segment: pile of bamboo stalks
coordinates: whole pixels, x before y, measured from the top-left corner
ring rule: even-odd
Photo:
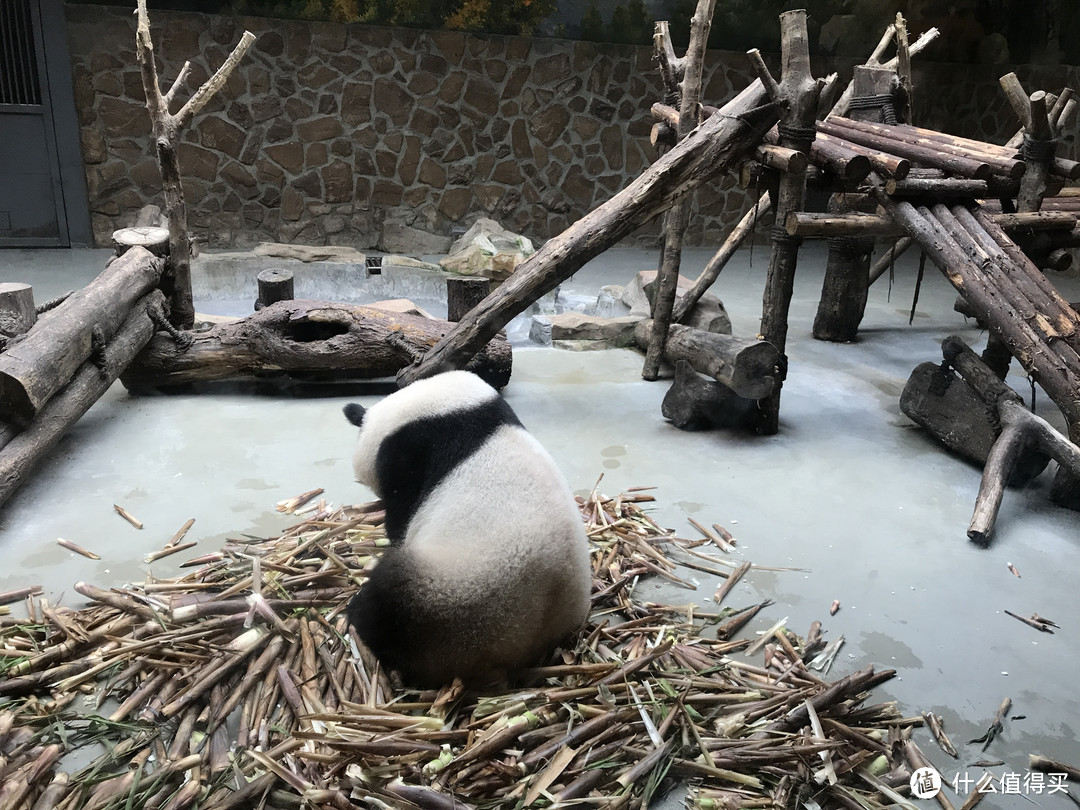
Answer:
[[[826,807],[882,808],[906,791],[911,758],[910,728],[922,718],[901,716],[892,704],[863,706],[872,688],[894,674],[866,669],[829,684],[813,671],[828,655],[818,622],[804,639],[775,624],[754,642],[734,636],[767,603],[715,611],[639,601],[634,594],[639,577],[659,575],[679,582],[675,562],[726,580],[713,599],[719,604],[750,565],[725,558],[732,537],[700,526],[705,539],[686,541],[659,527],[641,508],[652,496],[638,489],[610,499],[596,493],[579,501],[593,547],[595,582],[592,616],[575,649],[564,652],[560,663],[533,670],[529,687],[479,694],[452,686],[440,691],[414,692],[393,684],[346,626],[343,609],[386,543],[379,503],[318,511],[276,539],[231,539],[220,552],[191,561],[199,568],[183,577],[105,591],[79,582],[75,589],[90,601],[79,610],[50,606],[38,590],[28,589],[26,618],[0,617],[0,808],[186,808],[410,807],[431,808],[565,806],[602,800],[605,807],[639,807],[674,784],[701,808],[792,806],[797,795]],[[734,653],[764,651],[764,664]]]

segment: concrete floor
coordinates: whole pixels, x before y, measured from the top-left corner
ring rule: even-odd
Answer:
[[[766,597],[776,601],[752,626],[762,630],[785,616],[800,635],[820,619],[830,639],[847,639],[829,679],[868,665],[898,669],[898,677],[875,691],[873,701],[896,699],[905,714],[940,713],[962,757],[951,762],[921,730],[916,737],[947,780],[982,775],[976,760],[1003,761],[993,773],[1027,775],[1027,755],[1037,753],[1080,767],[1080,694],[1073,679],[1080,663],[1080,602],[1074,580],[1080,568],[1080,516],[1048,503],[1049,470],[1025,490],[1007,492],[990,548],[977,548],[965,538],[981,472],[943,452],[899,412],[898,397],[910,371],[920,362],[940,360],[940,339],[956,332],[981,350],[984,335],[951,310],[955,294],[939,273],[928,268],[914,325],[907,325],[916,258],[901,260],[890,295],[887,277],[873,286],[860,341],[850,345],[827,344],[809,338],[825,259],[824,245],[807,243],[800,262],[789,336],[790,375],[783,392],[781,434],[767,438],[675,431],[659,414],[667,384],[640,380],[641,356],[628,350],[578,353],[518,346],[506,396],[524,422],[551,451],[576,491],[588,492],[603,472],[602,490],[610,494],[631,486],[657,486],[657,522],[695,537],[686,517],[727,526],[740,542],[734,558],[806,572],[751,572],[727,600],[738,607]],[[176,557],[148,566],[141,562],[192,516],[200,553],[212,551],[229,534],[276,534],[293,520],[274,511],[275,502],[318,486],[334,504],[367,500],[370,494],[352,481],[348,458],[354,433],[339,411],[351,397],[367,404],[378,397],[372,388],[313,396],[294,386],[272,395],[242,385],[218,385],[196,395],[132,397],[118,384],[89,412],[0,513],[0,591],[40,582],[50,597],[74,605],[70,584],[82,579],[105,586],[178,573]],[[38,300],[85,283],[104,265],[105,251],[0,251],[0,279],[31,282]],[[737,334],[756,333],[768,250],[741,251],[713,289],[727,305]],[[627,283],[637,270],[656,268],[654,252],[614,248],[563,285],[564,295],[591,295],[604,283]],[[709,605],[715,578],[691,572],[702,588],[697,593],[649,582],[639,586],[640,597]],[[988,797],[981,807],[1070,807],[1064,795],[1022,793]],[[965,742],[983,734],[1005,696],[1013,698],[1012,718],[987,752]],[[1063,627],[1054,635],[1042,634],[1005,615],[1004,610],[1053,618]],[[56,545],[61,536],[102,554],[94,563]],[[711,252],[686,250],[683,274],[694,277]],[[1080,283],[1075,274],[1054,277],[1068,300],[1080,300]],[[146,523],[138,532],[113,513],[116,502]],[[1039,412],[1061,426],[1057,412],[1042,394]],[[1026,395],[1024,377],[1009,380]],[[829,616],[834,598],[842,609]]]

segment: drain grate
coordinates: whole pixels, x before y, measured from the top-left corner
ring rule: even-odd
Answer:
[[[365,264],[368,275],[377,275],[381,274],[383,256],[365,256]]]

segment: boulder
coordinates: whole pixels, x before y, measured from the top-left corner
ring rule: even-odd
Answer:
[[[510,232],[491,219],[479,218],[467,232],[450,246],[448,255],[439,262],[443,268],[464,275],[481,275],[494,280],[502,281],[509,277],[519,264],[535,252],[532,242],[526,237]]]
[[[598,345],[587,348],[618,348],[634,346],[634,327],[640,318],[629,316],[607,318],[575,312],[566,312],[559,314],[534,317],[530,337],[538,343],[559,345],[563,341],[587,341]]]
[[[413,315],[430,319],[435,319],[435,317],[408,299],[400,298],[380,301],[367,305],[372,308],[402,314]]]
[[[388,253],[397,253],[415,257],[446,254],[451,248],[451,238],[431,233],[396,220],[386,220],[383,225],[379,244],[379,248]]]
[[[717,334],[731,334],[732,330],[730,319],[720,299],[712,293],[705,292],[683,324]],[[650,317],[658,276],[657,271],[641,271],[624,287],[620,298],[621,302],[630,308],[630,315],[645,318]],[[681,275],[678,278],[677,297],[680,298],[694,286],[692,281]]]
[[[345,246],[321,246],[263,242],[257,245],[252,251],[255,255],[298,260],[304,262],[330,261],[347,262],[363,264],[365,260],[365,255],[353,247]]]

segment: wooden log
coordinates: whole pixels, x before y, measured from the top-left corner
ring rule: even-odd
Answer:
[[[859,236],[892,237],[902,235],[905,231],[891,217],[858,212],[838,213],[819,213],[791,212],[786,219],[785,228],[791,235],[815,238],[826,238],[840,236]],[[1005,214],[999,213],[991,215],[994,222],[1007,231],[1041,230],[1072,233],[1076,226],[1077,218],[1066,212],[1037,211],[1039,212]]]
[[[1004,486],[1018,463],[1026,446],[1053,458],[1076,479],[1080,479],[1080,448],[1068,440],[1044,420],[1028,410],[1020,397],[994,374],[959,337],[952,336],[943,342],[943,354],[947,363],[957,370],[988,404],[994,407],[1002,427],[1001,433],[988,456],[968,535],[971,540],[982,545],[987,544],[993,531],[1004,492]]]
[[[134,226],[114,231],[112,235],[112,245],[117,256],[122,255],[133,246],[141,246],[153,255],[161,257],[169,255],[169,232],[167,228],[152,226]]]
[[[492,285],[489,279],[481,277],[450,277],[446,279],[447,291],[447,320],[451,322],[459,321],[490,294]]]
[[[820,141],[826,150],[839,150],[843,153],[848,153],[862,156],[867,159],[872,170],[884,176],[899,179],[906,178],[910,170],[910,162],[907,158],[862,145],[840,137],[836,137],[824,132],[819,131],[815,140],[815,144]],[[813,146],[810,154],[814,154]]]
[[[273,303],[284,300],[290,300],[294,298],[294,280],[293,273],[286,269],[268,269],[259,272],[256,278],[258,290],[257,297],[254,308],[258,310]]]
[[[162,272],[163,260],[153,257],[141,247],[134,247],[118,258],[114,259],[96,279],[38,320],[23,340],[0,355],[0,417],[21,426],[28,425],[43,405],[58,391],[66,385],[76,371],[103,340],[108,340],[125,320],[135,302],[158,284]]]
[[[0,282],[0,353],[12,342],[12,339],[23,335],[30,330],[37,320],[32,287],[27,284],[15,282]]]
[[[147,308],[163,306],[165,296],[155,289],[128,308],[126,318],[103,350],[102,365],[84,363],[65,388],[50,399],[37,413],[33,421],[0,449],[0,504],[6,502],[60,438],[101,396],[115,380],[119,374],[150,339],[155,330]]]
[[[657,378],[675,302],[680,271],[682,240],[689,220],[691,193],[676,199],[666,214],[657,289],[652,312],[654,325],[643,365],[642,378],[653,381]],[[701,120],[700,102],[704,67],[703,63],[716,0],[698,0],[691,22],[690,38],[687,51],[682,60],[683,78],[679,88],[679,117],[677,125],[678,139],[685,139]]]
[[[775,347],[762,340],[712,333],[679,324],[671,324],[663,358],[673,365],[684,359],[695,370],[720,382],[742,397],[758,400],[772,392],[777,382],[779,354]],[[635,341],[641,349],[648,345],[652,324],[652,320],[641,320],[635,328]]]
[[[879,188],[874,188],[877,199],[916,241],[969,303],[979,318],[1008,342],[1010,350],[1028,372],[1033,374],[1064,414],[1071,425],[1080,420],[1080,401],[1076,394],[1080,389],[1080,355],[1061,338],[1063,334],[1027,300],[1015,300],[1004,292],[1001,272],[988,277],[925,206],[917,210],[911,203],[893,201]],[[1018,267],[1013,273],[1031,276],[1031,272]]]
[[[995,173],[1015,179],[1022,177],[1025,171],[1025,163],[1016,157],[1016,151],[969,139],[960,138],[938,131],[901,124],[891,126],[858,120],[854,118],[834,118],[829,121],[852,129],[897,141],[934,150],[949,155],[974,158],[991,166]]]
[[[692,431],[720,428],[740,428],[749,426],[749,414],[754,405],[754,400],[741,397],[720,382],[700,376],[686,360],[676,362],[676,372],[674,382],[662,401],[661,412],[664,417],[672,422],[673,426],[681,430]]]
[[[758,200],[744,215],[729,234],[720,248],[709,261],[690,289],[676,302],[672,317],[674,322],[681,323],[688,317],[702,296],[716,280],[723,269],[759,220],[767,214],[771,206],[770,196],[764,193]]]
[[[770,91],[770,98],[781,105],[783,112],[778,128],[781,146],[806,152],[810,151],[815,135],[815,121],[821,85],[812,75],[806,26],[806,10],[786,11],[780,15],[782,44],[782,79],[779,84],[772,78],[756,50],[750,52],[754,69]],[[786,173],[782,175],[775,205],[778,226],[771,233],[772,246],[763,299],[760,335],[783,357],[786,350],[789,314],[800,240],[787,234],[782,226],[787,213],[804,209],[806,182],[805,175]],[[779,431],[780,395],[787,362],[782,362],[775,386],[753,412],[755,431],[763,435],[773,435]]]
[[[971,199],[985,197],[989,195],[989,184],[984,180],[964,178],[909,178],[902,180],[887,180],[885,189],[890,196],[911,198],[916,197],[931,198],[935,201],[940,201],[944,198],[954,198]]]
[[[449,322],[356,305],[315,301],[293,300],[276,302],[241,320],[216,326],[204,332],[193,333],[190,348],[182,349],[166,334],[157,335],[120,378],[126,387],[156,386],[290,373],[308,379],[375,378],[396,374],[453,328]],[[499,389],[510,380],[511,350],[505,335],[497,335],[468,367]]]
[[[755,155],[756,159],[767,167],[778,171],[801,174],[806,171],[808,164],[808,159],[805,153],[773,144],[763,144],[758,146]]]
[[[674,197],[696,187],[732,166],[747,150],[757,145],[760,133],[776,121],[776,109],[766,104],[766,94],[760,81],[756,81],[724,106],[722,115],[715,115],[662,157],[623,190],[544,245],[517,268],[514,274],[433,347],[420,364],[403,370],[398,381],[403,384],[453,368],[460,367],[517,314],[589,261],[668,207]]]
[[[909,235],[901,238],[891,245],[872,265],[869,272],[869,283],[873,283],[893,267],[895,260],[905,253],[915,242]]]
[[[925,430],[950,451],[981,468],[985,465],[1001,432],[1001,425],[993,410],[975,388],[948,365],[926,362],[915,368],[902,391],[899,404],[902,412]],[[1041,473],[1050,461],[1046,454],[1030,450],[1024,452],[1006,480],[1009,486],[1022,487]]]
[[[992,168],[987,162],[971,158],[945,154],[933,149],[862,131],[852,126],[848,119],[831,117],[823,122],[819,122],[819,128],[821,132],[844,139],[850,142],[914,161],[921,165],[941,169],[960,176],[986,180],[992,173]]]
[[[824,138],[819,135],[811,146],[810,155],[811,161],[834,174],[846,184],[859,183],[875,168],[868,156],[850,148],[848,144],[838,139]]]

